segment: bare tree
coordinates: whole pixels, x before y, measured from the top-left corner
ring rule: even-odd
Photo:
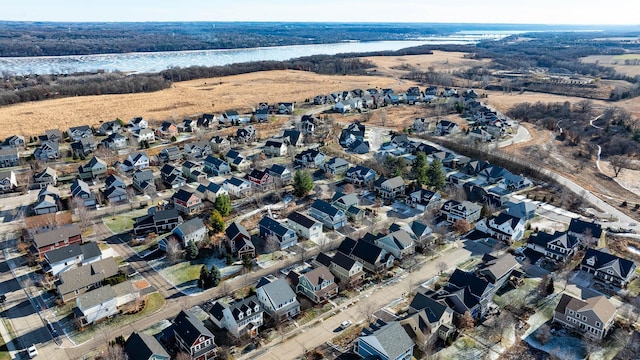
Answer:
[[[384,126],[385,126],[387,119],[387,115],[386,110],[381,110],[379,113],[381,125]]]
[[[266,236],[265,241],[265,250],[269,252],[271,255],[271,259],[273,260],[274,253],[280,248],[280,245],[278,239],[276,235],[272,233],[271,233]]]
[[[107,346],[107,349],[103,357],[103,359],[108,360],[127,360],[127,359],[123,346],[119,344],[113,343],[112,343]]]
[[[181,246],[179,242],[173,237],[172,237],[167,240],[166,251],[166,255],[169,260],[173,263],[175,263],[183,257],[183,251]]]
[[[126,193],[127,199],[130,205],[130,208],[133,209],[134,207],[134,200],[136,197],[136,193],[134,188],[133,187],[129,187],[126,189]]]
[[[71,202],[71,206],[75,213],[78,219],[78,223],[83,232],[88,228],[90,222],[88,210],[83,199],[79,197],[73,197]]]
[[[349,183],[344,186],[342,192],[346,194],[350,194],[355,192],[356,189],[355,189],[354,185]]]
[[[439,274],[441,274],[445,272],[447,270],[448,266],[444,261],[440,261],[437,263],[437,267],[439,271]]]
[[[359,312],[362,317],[363,318],[369,323],[373,322],[374,314],[378,309],[380,307],[373,300],[369,299],[367,299],[359,302],[358,307]]]
[[[609,157],[609,160],[614,172],[614,177],[617,177],[622,170],[628,168],[630,164],[630,160],[628,156],[622,155],[616,155]]]
[[[471,329],[474,327],[475,322],[470,312],[466,311],[463,315],[459,317],[457,327],[462,330]]]
[[[546,324],[541,325],[536,332],[535,338],[543,345],[547,343],[550,340],[551,336],[551,329],[548,324],[544,323]]]

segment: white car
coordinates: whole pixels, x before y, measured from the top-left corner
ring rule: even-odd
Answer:
[[[27,349],[27,352],[30,359],[32,359],[38,355],[38,352],[34,344]]]
[[[345,320],[347,321],[343,321],[340,325],[341,328],[344,329],[348,328],[352,323],[350,320]]]

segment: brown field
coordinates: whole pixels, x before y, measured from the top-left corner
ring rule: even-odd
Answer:
[[[50,128],[66,129],[71,126],[87,124],[94,125],[100,122],[119,118],[125,121],[137,116],[142,116],[151,120],[178,119],[207,112],[219,113],[231,109],[248,112],[260,102],[299,101],[319,95],[346,89],[376,87],[397,87],[398,81],[388,77],[376,76],[329,76],[292,70],[261,72],[224,77],[196,80],[176,83],[169,89],[151,93],[78,97],[19,104],[5,107],[0,110],[0,139],[14,134],[37,135]]]
[[[596,62],[600,65],[614,68],[618,72],[630,76],[635,76],[640,75],[640,65],[624,65],[624,60],[626,59],[611,55],[592,55],[587,57],[581,58],[581,61],[585,63],[596,63]]]
[[[464,59],[465,53],[459,52],[453,52],[433,51],[433,54],[429,55],[393,56],[383,56],[371,57],[365,58],[376,64],[377,71],[394,76],[400,76],[405,74],[409,71],[397,69],[397,67],[404,65],[408,65],[416,68],[422,71],[426,71],[431,66],[440,71],[456,70],[481,65],[488,64],[492,61],[487,59],[483,60]]]
[[[517,103],[527,102],[534,103],[539,101],[544,103],[549,102],[563,102],[568,101],[571,103],[575,103],[585,99],[578,97],[574,97],[544,93],[530,92],[518,93],[520,92],[505,93],[497,91],[487,91],[481,90],[480,93],[484,93],[488,95],[488,99],[481,99],[481,102],[487,102],[501,112],[505,112]],[[607,103],[603,101],[593,100],[594,104],[603,106]]]

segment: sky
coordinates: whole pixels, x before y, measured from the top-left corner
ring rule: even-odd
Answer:
[[[104,1],[86,0],[7,0],[0,6],[0,20],[21,21],[105,21],[109,22],[166,21],[280,21],[303,22],[429,22],[452,23],[497,23],[619,25],[640,25],[638,14],[639,0],[620,0],[609,2],[597,0],[322,0],[318,1],[306,0],[115,0]]]

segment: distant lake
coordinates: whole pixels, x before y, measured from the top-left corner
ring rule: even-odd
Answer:
[[[238,49],[181,51],[68,56],[30,57],[8,57],[0,58],[0,72],[5,71],[14,74],[44,74],[103,71],[144,72],[158,72],[173,67],[208,66],[217,66],[235,63],[258,61],[281,61],[301,57],[315,55],[332,55],[340,53],[353,53],[400,50],[404,48],[431,44],[435,45],[446,44],[472,44],[485,39],[500,39],[515,32],[493,32],[489,31],[462,33],[446,36],[436,36],[410,40],[396,41],[379,41],[369,42],[347,41],[339,43],[284,46]]]

